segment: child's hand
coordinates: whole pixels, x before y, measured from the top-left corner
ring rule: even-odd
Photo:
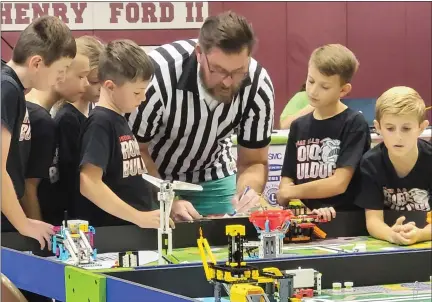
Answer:
[[[336,218],[336,212],[334,208],[332,207],[328,207],[324,208],[321,208],[312,210],[312,214],[314,214],[318,215],[322,218],[328,221],[330,221],[335,218]]]
[[[146,211],[140,211],[138,214],[138,220],[136,224],[140,227],[143,228],[149,228],[156,229],[160,227],[160,210],[156,210],[152,211],[144,212]],[[171,227],[171,228],[175,228],[175,225],[171,218],[169,218],[169,223]]]
[[[410,245],[418,242],[420,237],[420,229],[415,226],[411,226],[411,230],[409,231],[404,230],[399,233],[405,240],[404,240],[408,246],[409,245]]]
[[[403,223],[406,219],[403,215],[396,220],[395,224],[391,227],[393,231],[397,233],[402,232],[409,232],[414,226],[415,228],[415,222],[410,222],[404,225]]]
[[[291,193],[291,187],[294,186],[294,183],[290,182],[292,183],[284,184],[284,186],[280,187],[276,194],[276,196],[277,202],[281,205],[287,205],[290,201],[290,200],[294,198]]]

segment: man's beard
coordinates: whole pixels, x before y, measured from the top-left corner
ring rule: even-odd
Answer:
[[[206,92],[218,102],[227,104],[231,103],[234,97],[239,91],[242,85],[243,81],[236,85],[236,86],[233,85],[227,89],[231,90],[230,91],[230,93],[224,94],[218,93],[217,89],[218,90],[220,90],[224,87],[222,83],[216,85],[215,87],[211,88],[206,85],[205,77],[202,67],[199,72],[200,81],[203,88]]]

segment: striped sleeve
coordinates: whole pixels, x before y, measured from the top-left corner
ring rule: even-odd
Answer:
[[[243,100],[246,104],[240,124],[238,139],[238,144],[244,147],[253,149],[265,147],[270,144],[274,121],[274,100],[275,98],[273,86],[270,78],[265,69],[258,65],[257,65],[254,73],[252,82],[249,93],[246,100]]]
[[[137,110],[131,113],[128,119],[129,126],[131,127],[133,133],[137,139],[141,143],[146,143],[152,140],[152,139],[158,132],[162,123],[162,119],[164,108],[161,92],[160,94],[156,81],[156,77],[154,77],[147,90],[146,95],[146,99],[137,109]]]

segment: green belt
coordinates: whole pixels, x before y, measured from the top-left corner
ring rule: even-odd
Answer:
[[[177,191],[176,193],[180,199],[183,199],[189,201],[201,215],[213,215],[231,213],[233,212],[232,199],[236,192],[236,175],[232,175],[221,179],[198,183],[203,187],[203,191]]]

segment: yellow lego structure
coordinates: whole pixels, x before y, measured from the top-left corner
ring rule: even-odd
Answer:
[[[226,234],[229,238],[228,261],[224,264],[217,264],[207,240],[202,236],[202,229],[200,229],[200,236],[197,241],[201,259],[203,264],[205,275],[208,281],[214,284],[215,302],[221,302],[222,286],[230,297],[230,301],[234,302],[263,301],[270,302],[269,297],[270,295],[273,302],[276,294],[281,301],[289,301],[293,294],[293,275],[282,273],[279,269],[271,267],[260,270],[257,268],[246,264],[243,258],[243,245],[245,233],[245,227],[242,225],[230,225],[226,227]],[[207,259],[207,254],[210,259]]]

